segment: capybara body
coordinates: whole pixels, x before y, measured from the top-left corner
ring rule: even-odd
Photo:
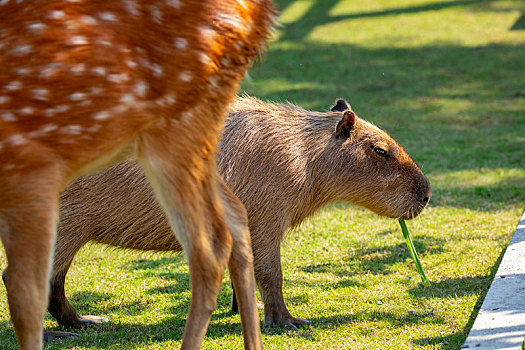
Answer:
[[[246,207],[253,248],[255,276],[265,306],[265,325],[283,325],[291,327],[308,324],[307,320],[292,317],[286,308],[282,294],[282,275],[280,261],[280,244],[287,229],[297,225],[329,202],[344,201],[365,207],[383,216],[410,219],[422,212],[430,197],[430,187],[426,177],[401,146],[384,131],[356,116],[347,103],[340,99],[329,113],[310,112],[294,105],[267,103],[254,98],[244,97],[237,99],[231,108],[219,145],[219,152],[216,157],[219,170],[225,182]],[[77,314],[64,295],[64,279],[74,255],[88,240],[123,248],[162,251],[180,251],[181,247],[171,234],[163,213],[157,204],[141,169],[132,160],[114,166],[106,171],[78,179],[62,194],[60,220],[56,249],[50,311],[61,324],[79,327],[86,322]]]

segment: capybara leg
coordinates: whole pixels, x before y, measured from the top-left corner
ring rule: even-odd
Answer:
[[[51,281],[50,299],[49,302],[48,310],[52,316],[56,319],[59,324],[65,327],[78,328],[85,328],[91,325],[97,325],[108,321],[108,319],[104,317],[94,316],[89,315],[80,317],[65,295],[64,285],[65,283],[65,277],[69,268],[69,263],[66,269],[55,274]],[[52,332],[47,332],[49,337],[54,336],[62,338],[61,334],[55,334]]]
[[[224,207],[226,224],[231,235],[232,239],[232,251],[228,265],[234,289],[238,291],[235,297],[240,310],[242,327],[244,334],[245,348],[260,349],[261,340],[259,319],[255,293],[255,281],[253,269],[253,256],[252,251],[246,211],[243,205],[219,178],[217,180],[221,190],[221,195]]]
[[[43,319],[48,300],[49,278],[51,267],[51,259],[55,236],[58,212],[58,189],[57,172],[46,168],[37,173],[31,173],[16,179],[16,185],[12,183],[1,188],[7,189],[2,195],[0,201],[0,236],[5,249],[8,265],[5,281],[12,322],[20,345],[20,349],[29,350],[42,349]]]
[[[52,316],[56,319],[59,324],[65,327],[80,328],[85,328],[90,325],[100,324],[109,320],[107,318],[96,316],[80,316],[66,297],[64,287],[65,283],[65,279],[73,259],[79,249],[89,241],[89,237],[82,234],[77,234],[73,231],[61,230],[58,234],[55,249],[48,310]],[[49,332],[49,338],[56,336]],[[57,334],[57,338],[61,338],[61,334]]]
[[[283,326],[296,330],[298,326],[308,326],[312,323],[305,319],[293,317],[289,312],[285,304],[282,292],[282,273],[280,259],[280,243],[277,239],[272,246],[269,245],[264,247],[264,252],[254,248],[254,256],[258,263],[255,269],[255,274],[258,285],[261,292],[264,305],[265,315],[264,327]],[[265,253],[258,260],[257,254]]]

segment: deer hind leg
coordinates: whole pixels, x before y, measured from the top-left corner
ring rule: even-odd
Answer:
[[[156,196],[166,213],[172,228],[183,248],[189,264],[192,297],[183,340],[182,348],[199,348],[204,337],[212,313],[216,305],[216,299],[230,254],[232,242],[224,221],[222,206],[214,182],[215,166],[213,154],[208,157],[202,157],[203,147],[189,143],[180,147],[183,141],[173,142],[173,133],[169,139],[158,135],[139,142],[139,157]]]
[[[11,318],[21,349],[42,349],[42,323],[48,300],[49,278],[58,214],[58,194],[60,189],[61,177],[55,166],[44,165],[17,177],[10,178],[8,174],[4,173],[4,177],[0,180],[0,185],[4,190],[0,199],[0,236],[7,256],[8,266],[5,281]]]
[[[246,210],[240,201],[224,183],[217,173],[216,179],[225,210],[225,220],[233,241],[231,256],[228,265],[232,281],[235,299],[240,309],[242,329],[245,336],[245,348],[257,348],[261,342],[260,328],[257,301],[255,294],[255,282],[253,266],[253,257]]]

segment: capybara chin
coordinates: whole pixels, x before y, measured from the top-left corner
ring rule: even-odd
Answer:
[[[231,109],[223,133],[217,160],[219,170],[226,183],[246,207],[252,241],[255,275],[265,309],[265,325],[282,325],[292,327],[309,324],[307,320],[293,317],[287,310],[282,294],[282,275],[280,261],[280,246],[285,230],[298,224],[329,202],[344,201],[365,207],[380,215],[396,218],[412,219],[423,210],[430,198],[430,185],[423,173],[401,146],[384,131],[357,116],[345,100],[339,100],[329,113],[310,112],[294,105],[267,103],[251,97],[237,98]],[[77,251],[89,240],[123,248],[163,251],[180,251],[181,247],[172,234],[162,211],[155,200],[142,171],[133,161],[127,161],[100,173],[78,179],[61,195],[61,206],[49,311],[63,325],[80,327],[86,323],[97,322],[97,317],[81,318],[66,298],[64,292],[64,280],[70,264]]]

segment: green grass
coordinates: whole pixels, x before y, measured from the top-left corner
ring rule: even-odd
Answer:
[[[492,1],[474,0],[440,1],[410,0],[394,1],[278,0],[283,22],[263,61],[252,68],[242,90],[264,99],[293,102],[308,108],[326,111],[337,97],[348,98],[357,114],[388,130],[422,166],[430,180],[434,194],[428,209],[408,226],[432,287],[423,288],[396,221],[380,218],[363,209],[341,204],[331,205],[289,235],[282,249],[285,300],[293,315],[310,319],[315,326],[295,331],[280,329],[262,330],[266,349],[458,349],[467,335],[525,205],[525,29],[522,22],[525,5],[520,1]],[[80,252],[68,276],[67,293],[80,313],[108,316],[111,322],[100,327],[79,331],[81,338],[46,345],[47,349],[166,349],[179,347],[190,300],[189,282],[184,259],[177,256],[113,250],[91,245]],[[230,289],[226,278],[203,347],[207,349],[239,349],[242,343],[238,316],[229,314]],[[0,349],[17,346],[8,315],[5,290],[0,287]],[[59,328],[49,316],[45,322],[46,328]],[[0,255],[0,267],[6,267],[5,256]]]

